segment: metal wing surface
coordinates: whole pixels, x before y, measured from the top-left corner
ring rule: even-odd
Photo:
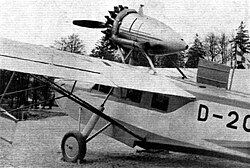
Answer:
[[[0,69],[4,69],[14,71],[61,78],[95,83],[115,87],[120,87],[145,91],[192,98],[196,98],[193,95],[176,86],[171,80],[171,79],[165,76],[155,75],[150,74],[147,67],[137,67],[109,61],[76,54],[65,52],[42,46],[13,41],[5,38],[0,38]]]
[[[68,52],[64,52],[54,49],[42,46],[24,43],[10,40],[4,38],[0,38],[0,68],[8,70],[21,72],[48,76],[74,80],[87,81],[111,86],[115,86],[113,82],[103,77],[102,72],[104,67],[101,62],[97,59],[93,59],[90,57],[86,57]]]
[[[112,71],[105,75],[107,78],[114,82],[117,86],[126,88],[139,90],[163,94],[172,95],[190,98],[195,98],[195,96],[175,85],[173,81],[168,77],[165,77],[167,76],[161,74],[157,74],[153,75],[151,71],[151,74],[148,67],[137,67],[125,64],[112,63]]]

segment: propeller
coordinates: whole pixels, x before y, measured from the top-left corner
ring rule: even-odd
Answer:
[[[105,28],[107,29],[100,31],[105,34],[105,40],[108,40],[110,47],[116,49],[117,47],[110,39],[112,35],[112,27],[115,19],[120,12],[125,9],[128,9],[128,7],[120,5],[118,6],[114,6],[114,10],[112,11],[108,11],[110,16],[105,16],[106,20],[106,22],[103,22],[91,20],[74,20],[73,23],[75,25],[83,27],[92,28]]]
[[[107,24],[103,22],[96,21],[90,20],[74,20],[73,23],[75,25],[83,27],[92,28],[108,28],[111,27]]]
[[[129,9],[127,8],[129,7],[120,5],[118,6],[114,6],[114,10],[112,11],[108,11],[110,16],[105,16],[106,20],[106,25],[110,27],[103,31],[100,31],[105,34],[105,40],[107,40],[109,45],[109,48],[112,49],[116,49],[118,48],[117,44],[114,44],[110,39],[112,35],[112,28],[114,21],[119,13],[125,9]]]

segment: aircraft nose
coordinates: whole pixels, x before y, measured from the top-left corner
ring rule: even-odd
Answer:
[[[176,40],[176,41],[174,45],[176,46],[176,49],[181,51],[189,49],[188,48],[188,46],[186,42],[182,39],[180,40],[182,41]]]
[[[188,46],[184,40],[185,39],[181,39],[181,40],[184,44],[182,45],[185,45],[185,50],[187,50],[189,46]]]
[[[155,45],[151,45],[151,47],[153,54],[169,54],[176,53],[182,51],[187,50],[189,46],[187,44],[183,39],[179,38],[175,38],[169,39],[169,38],[164,41],[162,39],[162,43],[158,43]]]

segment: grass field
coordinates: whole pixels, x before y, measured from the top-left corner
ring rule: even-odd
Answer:
[[[52,117],[43,117],[39,119],[22,121],[16,125],[11,122],[0,120],[0,125],[2,129],[4,123],[6,128],[10,126],[16,127],[16,131],[13,135],[12,144],[0,139],[0,167],[31,167],[33,168],[48,167],[102,167],[106,168],[113,167],[124,167],[128,168],[137,167],[193,167],[205,167],[211,167],[250,168],[249,164],[227,160],[209,157],[176,153],[172,153],[168,154],[164,153],[151,154],[147,153],[137,153],[138,148],[134,149],[129,147],[106,136],[100,135],[87,144],[88,150],[85,158],[86,160],[83,164],[79,165],[65,162],[61,160],[62,156],[60,146],[61,140],[65,133],[69,131],[77,128],[77,122],[68,116],[57,116],[53,113]],[[8,130],[10,134],[12,130]]]

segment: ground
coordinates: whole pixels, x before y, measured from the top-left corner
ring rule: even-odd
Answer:
[[[87,145],[88,150],[85,158],[85,162],[79,165],[74,163],[68,163],[61,160],[62,155],[60,147],[61,139],[66,132],[77,128],[77,122],[68,116],[54,116],[36,120],[32,120],[22,121],[17,124],[17,128],[12,140],[13,143],[5,141],[0,139],[0,167],[16,167],[18,168],[27,167],[37,168],[44,167],[102,167],[107,168],[112,167],[124,167],[128,168],[135,167],[179,167],[177,168],[186,167],[217,167],[246,168],[250,167],[250,164],[223,159],[186,154],[174,153],[167,154],[166,152],[154,154],[142,153],[135,152],[140,148],[131,148],[123,144],[104,135],[99,135]],[[8,122],[5,126],[9,124],[13,127],[13,123]],[[3,122],[0,122],[0,126],[2,126]]]

